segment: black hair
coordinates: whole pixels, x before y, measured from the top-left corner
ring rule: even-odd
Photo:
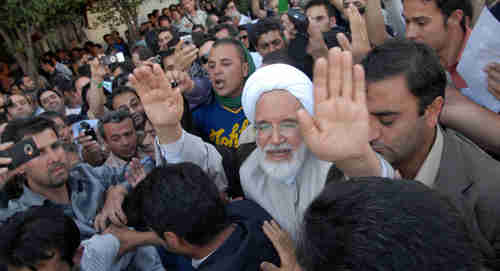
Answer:
[[[307,12],[308,9],[315,6],[324,6],[326,9],[328,13],[328,17],[330,18],[335,17],[336,19],[339,15],[339,12],[329,1],[325,0],[310,0],[306,5],[304,9]]]
[[[288,49],[284,48],[281,49],[276,51],[274,51],[264,56],[262,61],[262,65],[282,64],[286,64],[291,66],[298,67],[295,61],[289,56]]]
[[[160,21],[165,21],[165,20],[169,22],[170,23],[171,21],[169,17],[165,15],[162,15],[158,17],[158,23],[162,22]]]
[[[37,116],[42,118],[46,118],[47,119],[52,120],[56,118],[60,118],[66,125],[69,125],[68,121],[65,115],[62,114],[58,112],[54,111],[46,111]]]
[[[53,92],[57,95],[62,99],[64,100],[64,98],[62,94],[58,91],[52,88],[43,88],[39,90],[38,90],[36,98],[39,105],[42,106],[41,99],[42,94],[43,94],[48,91],[52,91]]]
[[[355,270],[359,271],[378,270],[404,270],[408,271],[431,270],[479,270],[481,254],[476,244],[468,233],[465,223],[459,211],[441,194],[416,181],[397,180],[374,177],[353,178],[347,182],[328,183],[322,192],[310,205],[305,213],[297,253],[299,263],[306,270],[322,271],[327,270]]]
[[[61,76],[56,76],[53,82],[53,87],[60,91],[60,92],[65,93],[63,92],[73,91],[73,84],[72,80],[66,79],[65,77]]]
[[[76,224],[70,217],[66,216],[61,208],[53,207],[39,207],[37,206],[16,214],[8,219],[7,223],[0,227],[0,263],[20,268],[25,267],[36,270],[35,266],[41,262],[50,259],[54,256],[54,251],[60,253],[62,260],[73,266],[73,258],[80,244],[80,232]]]
[[[152,57],[154,57],[154,55],[153,51],[146,47],[141,45],[138,45],[132,49],[132,54],[138,54],[140,60],[143,61],[144,61]]]
[[[99,120],[98,124],[97,129],[100,135],[103,139],[107,138],[105,134],[104,127],[105,124],[110,123],[120,123],[125,120],[129,119],[133,122],[132,118],[129,111],[127,110],[118,110],[114,111],[109,111],[104,114]]]
[[[132,72],[125,72],[119,75],[113,80],[112,85],[113,92],[115,92],[115,90],[123,86],[127,86],[126,85],[128,82],[128,78],[131,73]],[[106,104],[108,108],[110,108],[108,104]]]
[[[83,76],[91,78],[91,72],[90,65],[88,64],[84,64],[79,66],[77,71],[80,76]]]
[[[203,32],[204,30],[205,32],[205,27],[203,25],[199,24],[194,24],[192,29],[195,30],[193,29],[201,28]]]
[[[166,232],[172,232],[193,245],[202,246],[207,244],[229,225],[224,203],[215,184],[200,167],[191,163],[179,163],[156,168],[127,197],[126,201],[136,202],[135,206],[139,205],[142,221],[162,238]],[[132,211],[125,208],[127,216]],[[137,207],[131,209],[137,212]],[[131,216],[137,218],[136,214]]]
[[[238,37],[238,30],[232,25],[222,23],[224,24],[219,24],[214,26],[214,27],[209,30],[209,35],[211,35],[215,37],[216,33],[217,33],[223,30],[227,30],[229,34],[230,38],[235,39]]]
[[[128,86],[122,85],[115,89],[116,88],[113,88],[113,92],[108,96],[107,107],[112,110],[117,110],[117,108],[113,108],[113,102],[114,98],[125,93],[132,93],[139,98],[139,97],[135,89]]]
[[[133,63],[131,63],[127,58],[127,60],[123,62],[119,62],[111,63],[109,66],[111,73],[114,73],[116,69],[120,68],[123,74],[124,73],[131,73],[135,67],[134,67]]]
[[[102,37],[105,42],[107,37],[111,37],[112,35],[108,33],[108,34],[103,35],[103,37]]]
[[[381,45],[376,47],[363,59],[362,64],[365,70],[367,83],[378,82],[399,75],[404,75],[406,79],[409,90],[419,101],[419,114],[423,115],[427,107],[438,97],[444,97],[447,80],[445,72],[439,61],[438,57],[432,49],[424,44],[412,41],[401,39],[391,39]]]
[[[462,19],[461,24],[463,31],[465,32],[468,26],[466,24],[466,17],[469,17],[471,20],[473,16],[473,6],[470,0],[423,0],[421,1],[426,2],[435,1],[436,5],[441,11],[445,18],[445,23],[455,10],[462,10],[464,14],[464,18]]]
[[[220,8],[220,12],[223,14],[225,14],[225,10],[226,10],[229,4],[229,3],[233,2],[234,4],[234,0],[225,0],[223,1],[222,2]]]
[[[217,46],[226,45],[231,45],[236,48],[238,52],[241,59],[242,63],[247,63],[246,53],[241,42],[234,39],[219,39],[221,40],[216,40],[212,47],[212,49],[219,47]]]
[[[251,35],[250,40],[257,49],[258,45],[258,41],[261,36],[270,32],[275,31],[279,31],[282,37],[283,37],[283,33],[282,28],[278,20],[271,18],[264,18],[255,23],[253,27],[253,35]]]
[[[38,116],[34,117],[22,118],[9,121],[4,131],[1,136],[2,142],[11,142],[16,143],[22,140],[25,135],[32,134],[41,133],[47,129],[51,129],[58,135],[54,122]]]
[[[232,24],[233,20],[232,18],[228,16],[223,15],[219,17],[218,24]]]

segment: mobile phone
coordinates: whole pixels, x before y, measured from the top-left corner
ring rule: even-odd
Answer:
[[[186,35],[179,38],[183,41],[184,41],[184,46],[185,46],[189,45],[193,43],[192,35]]]
[[[83,131],[85,136],[91,136],[92,138],[92,140],[97,141],[97,137],[95,132],[93,128],[86,122],[81,122],[80,125],[80,131]]]
[[[100,58],[100,62],[104,65],[109,65],[113,63],[121,63],[125,61],[125,57],[123,53],[121,52],[119,52],[113,55],[107,55]]]
[[[32,138],[28,138],[21,141],[16,144],[10,148],[4,151],[0,151],[0,157],[4,157],[11,158],[12,162],[8,166],[9,170],[12,170],[40,155],[40,151]]]

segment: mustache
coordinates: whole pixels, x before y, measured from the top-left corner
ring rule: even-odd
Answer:
[[[290,151],[294,148],[288,143],[283,143],[279,145],[277,145],[269,144],[263,148],[264,153],[265,152],[270,151]]]
[[[65,164],[61,162],[56,162],[50,165],[49,166],[48,171],[51,172],[60,167],[65,167]]]

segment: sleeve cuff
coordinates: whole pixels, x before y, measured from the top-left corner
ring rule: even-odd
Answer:
[[[177,163],[182,162],[180,158],[180,155],[184,147],[185,135],[186,131],[182,130],[182,134],[180,138],[175,142],[168,144],[163,144],[165,145],[160,144],[159,139],[157,136],[155,139],[155,144],[158,148],[160,151],[161,156],[168,162],[171,163]]]

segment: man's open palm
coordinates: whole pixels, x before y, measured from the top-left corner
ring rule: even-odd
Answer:
[[[149,119],[155,128],[174,126],[180,123],[183,112],[183,99],[179,88],[172,88],[172,84],[158,64],[151,65],[145,65],[135,69],[132,75],[130,75],[129,79],[132,85],[136,90],[143,104],[146,113]]]
[[[328,59],[319,59],[316,63],[314,71],[314,82],[315,116],[310,116],[305,110],[301,109],[298,114],[303,137],[310,150],[320,159],[333,162],[356,159],[369,149],[369,121],[366,103],[366,95],[364,71],[362,67],[358,65],[353,66],[352,54],[348,52],[341,52],[339,47],[329,50]]]

